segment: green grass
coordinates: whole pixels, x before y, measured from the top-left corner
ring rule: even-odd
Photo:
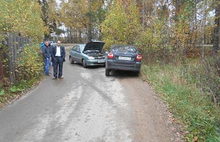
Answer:
[[[185,130],[190,133],[186,134],[184,140],[191,142],[196,137],[198,137],[198,141],[213,142],[220,142],[220,133],[219,129],[220,119],[219,106],[214,106],[210,96],[209,92],[205,92],[201,91],[200,87],[198,87],[199,82],[195,77],[188,73],[186,76],[185,70],[182,66],[172,65],[152,65],[148,66],[144,65],[142,69],[143,78],[147,80],[154,88],[160,95],[162,99],[166,101],[169,104],[170,110],[174,115],[182,124]]]
[[[42,79],[42,77],[37,77],[39,78],[34,78],[28,81],[24,80],[17,84],[10,87],[3,87],[5,88],[0,87],[0,109],[3,106],[8,102],[9,102],[15,98],[23,92],[24,92],[28,89],[34,86],[38,81]]]
[[[4,89],[1,88],[0,91],[0,96],[3,96],[5,93]]]

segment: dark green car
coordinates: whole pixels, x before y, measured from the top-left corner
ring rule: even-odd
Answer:
[[[79,63],[83,65],[83,67],[94,66],[104,66],[105,64],[105,57],[103,53],[102,52],[103,47],[105,43],[103,42],[97,41],[95,42],[93,41],[86,44],[78,44],[74,45],[74,47],[70,50],[69,59],[71,64],[75,63]]]

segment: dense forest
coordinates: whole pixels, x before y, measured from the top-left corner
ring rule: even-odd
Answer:
[[[170,110],[183,127],[184,141],[200,141],[215,142],[220,141],[220,70],[219,44],[220,28],[220,0],[61,0],[59,4],[54,0],[14,0],[6,1],[0,0],[0,37],[7,33],[16,33],[22,36],[31,38],[35,42],[43,41],[44,38],[52,38],[57,37],[65,42],[74,43],[84,43],[93,40],[103,40],[105,43],[105,50],[108,50],[112,44],[119,43],[136,45],[143,56],[142,78],[150,83],[163,100],[169,104]]]

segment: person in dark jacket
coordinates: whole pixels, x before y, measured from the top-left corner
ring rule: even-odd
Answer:
[[[52,57],[54,72],[54,78],[52,79],[57,79],[57,77],[61,79],[63,79],[63,63],[65,62],[65,58],[66,54],[65,49],[62,45],[61,47],[61,43],[62,42],[58,41],[56,47],[55,45],[52,49]],[[59,69],[59,74],[58,71],[58,67]]]
[[[49,42],[50,41],[46,41],[44,46],[42,50],[43,52],[42,51],[43,55],[45,64],[44,63],[45,74],[49,76],[49,71],[51,67],[51,58],[50,60],[51,56],[51,48]]]

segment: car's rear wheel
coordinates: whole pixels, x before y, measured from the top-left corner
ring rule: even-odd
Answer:
[[[74,64],[74,61],[70,55],[69,60],[71,64]]]
[[[83,58],[82,63],[83,67],[86,68],[87,67],[86,62]]]
[[[140,75],[140,71],[136,71],[136,75],[139,76]]]
[[[108,76],[110,76],[110,70],[108,69],[105,70],[105,75]]]

